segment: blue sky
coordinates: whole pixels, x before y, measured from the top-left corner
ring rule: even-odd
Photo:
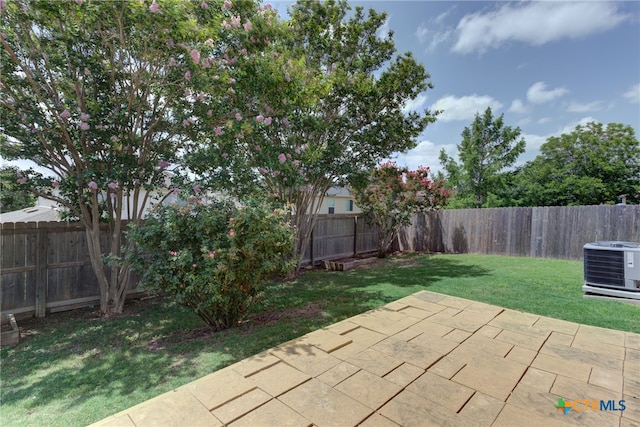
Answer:
[[[388,18],[384,30],[393,30],[398,52],[411,51],[430,73],[434,89],[428,91],[407,107],[445,110],[437,122],[429,126],[419,139],[419,145],[408,153],[396,155],[397,162],[414,168],[421,164],[439,170],[438,154],[443,147],[450,155],[455,155],[462,130],[473,122],[475,114],[491,106],[495,116],[503,114],[506,125],[520,128],[528,149],[519,159],[519,163],[532,160],[548,137],[573,130],[578,123],[596,121],[604,123],[617,122],[631,125],[640,136],[640,2],[591,1],[575,2],[555,1],[515,2],[451,1],[368,1],[350,3],[387,12]],[[274,2],[280,11],[286,9],[287,2]]]

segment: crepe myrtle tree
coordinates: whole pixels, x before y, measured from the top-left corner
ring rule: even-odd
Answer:
[[[18,178],[18,182],[36,194],[58,202],[84,225],[93,269],[99,283],[102,313],[121,313],[130,275],[129,265],[121,259],[123,220],[139,222],[153,192],[166,186],[165,194],[180,191],[167,178],[182,176],[175,166],[191,142],[188,130],[193,124],[205,122],[215,130],[236,114],[236,100],[231,87],[237,68],[224,49],[239,44],[240,35],[251,29],[258,38],[259,22],[263,15],[255,2],[241,2],[243,18],[231,14],[232,2],[160,0],[142,2],[122,1],[75,1],[17,1],[2,3],[0,99],[0,139],[1,154],[8,159],[29,159],[50,172],[46,177],[31,170]],[[100,245],[100,225],[108,222],[109,230],[107,248]],[[249,15],[256,24],[253,29]]]
[[[371,167],[394,152],[408,150],[416,145],[416,138],[436,117],[437,111],[409,112],[404,110],[407,103],[432,86],[425,68],[409,53],[398,55],[390,32],[379,37],[387,15],[371,10],[367,13],[359,7],[352,11],[346,1],[304,1],[290,7],[288,20],[276,20],[284,26],[276,43],[271,44],[272,81],[260,90],[270,102],[257,106],[258,114],[230,122],[234,127],[214,130],[210,144],[195,152],[190,165],[202,176],[226,185],[227,190],[242,195],[259,192],[290,208],[292,224],[297,228],[297,240],[293,256],[299,261],[304,254],[323,199],[331,186],[346,184],[353,172]],[[254,87],[244,87],[248,94],[255,93]],[[222,132],[228,133],[229,138],[222,138]]]
[[[450,192],[446,187],[444,181],[431,179],[429,167],[420,167],[415,170],[410,170],[406,167],[400,167],[394,162],[388,161],[355,179],[353,187],[357,204],[362,210],[368,222],[376,227],[379,233],[377,255],[382,258],[386,256],[392,243],[398,235],[401,227],[409,226],[415,213],[437,210],[446,205]]]

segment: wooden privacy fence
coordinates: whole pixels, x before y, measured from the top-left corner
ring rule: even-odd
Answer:
[[[640,206],[636,205],[600,206],[540,207],[444,210],[415,216],[412,225],[402,232],[396,246],[399,250],[454,253],[473,253],[539,257],[581,260],[583,256],[583,246],[587,243],[600,240],[618,240],[640,242]]]
[[[614,206],[554,207],[445,210],[415,216],[412,226],[404,229],[395,245],[395,249],[411,251],[457,253],[476,253],[572,259],[582,259],[584,243],[600,240],[620,240],[640,242],[640,206]],[[84,228],[78,224],[61,222],[42,222],[38,223],[1,223],[0,270],[0,308],[3,314],[14,313],[21,316],[43,316],[46,313],[99,303],[98,285],[90,263]],[[347,214],[343,215],[321,215],[314,229],[311,242],[302,260],[303,265],[316,264],[323,260],[349,257],[375,251],[377,246],[377,231],[368,225],[361,215]],[[102,245],[107,248],[107,229],[105,225]],[[132,277],[131,293],[138,282]]]
[[[1,223],[0,268],[0,304],[3,320],[9,312],[21,317],[34,315],[38,317],[44,316],[46,312],[62,311],[81,306],[99,304],[100,298],[98,283],[91,265],[84,226],[77,223],[55,222]],[[108,229],[106,224],[102,229],[101,244],[104,251],[108,246]],[[133,277],[129,288],[134,288],[138,281]]]

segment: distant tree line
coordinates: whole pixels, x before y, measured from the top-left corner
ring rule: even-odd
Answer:
[[[618,123],[604,124],[593,122],[577,126],[572,132],[548,138],[542,146],[537,157],[521,166],[514,167],[518,158],[525,150],[525,142],[519,129],[504,125],[503,115],[495,118],[489,107],[483,114],[476,115],[474,122],[462,132],[462,140],[458,147],[458,161],[441,150],[440,160],[444,170],[440,173],[453,193],[448,208],[528,206],[557,206],[614,204],[622,200],[634,204],[640,203],[640,144],[632,127]]]

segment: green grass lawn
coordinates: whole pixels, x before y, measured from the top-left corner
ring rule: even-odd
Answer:
[[[380,260],[372,267],[345,272],[310,271],[295,281],[272,284],[265,289],[265,299],[246,322],[236,329],[212,334],[191,311],[160,299],[127,304],[125,315],[111,320],[100,319],[93,310],[80,310],[19,322],[25,336],[19,346],[1,350],[0,391],[1,395],[0,422],[5,426],[79,426],[91,423],[205,375],[258,352],[311,331],[421,290],[433,291],[575,322],[640,333],[640,307],[616,302],[585,300],[582,296],[582,263],[573,261],[474,255],[409,255]]]

